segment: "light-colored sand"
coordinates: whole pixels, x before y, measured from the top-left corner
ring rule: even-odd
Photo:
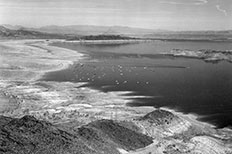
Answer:
[[[1,49],[0,56],[0,67],[1,65],[0,72],[1,72],[0,77],[1,80],[18,81],[33,81],[37,79],[46,72],[58,70],[66,68],[75,61],[79,60],[79,59],[83,58],[83,54],[71,50],[59,48],[58,47],[48,46],[48,42],[44,40],[14,40],[10,41],[0,41],[0,48]]]
[[[17,41],[8,41],[0,42],[0,48],[2,49],[0,62],[3,66],[0,70],[0,87],[2,92],[8,93],[9,96],[16,98],[17,104],[20,104],[17,110],[4,112],[5,115],[10,116],[19,117],[25,114],[31,114],[36,116],[37,118],[50,120],[52,122],[66,122],[71,120],[75,120],[78,116],[83,118],[86,124],[91,118],[91,120],[104,118],[120,120],[129,119],[142,115],[154,109],[151,107],[140,108],[135,111],[136,108],[126,107],[126,103],[130,102],[130,98],[135,98],[135,96],[126,96],[124,95],[132,92],[110,92],[106,93],[85,87],[78,88],[86,83],[56,82],[49,82],[37,81],[41,76],[47,72],[66,68],[75,61],[78,61],[84,58],[84,55],[75,51],[52,46],[48,46],[49,41],[41,40],[19,40]],[[64,41],[62,40],[52,40],[55,41]],[[142,98],[143,96],[136,96]]]
[[[66,68],[76,60],[81,59],[83,55],[74,51],[66,49],[62,49],[54,47],[48,46],[48,42],[44,40],[10,40],[8,41],[4,40],[0,42],[0,86],[1,98],[0,102],[1,106],[1,112],[5,111],[9,111],[11,109],[15,109],[19,102],[16,95],[10,93],[4,88],[10,86],[14,87],[19,84],[19,82],[23,83],[24,82],[28,82],[34,81],[42,76],[45,72],[53,71]],[[40,48],[32,46],[40,46]],[[47,52],[51,50],[53,52]]]

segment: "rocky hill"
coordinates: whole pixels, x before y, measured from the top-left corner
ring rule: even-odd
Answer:
[[[31,116],[25,116],[19,119],[15,118],[11,118],[0,116],[0,153],[9,154],[15,154],[13,153],[22,154],[43,154],[47,153],[52,154],[72,154],[76,153],[81,154],[104,154],[102,153],[118,154],[120,153],[118,149],[134,150],[135,149],[144,147],[152,143],[152,138],[142,134],[133,131],[127,128],[121,126],[117,123],[110,120],[102,120],[93,122],[81,127],[77,129],[70,130],[59,127],[47,122],[38,120]]]
[[[86,138],[91,138],[94,136],[96,136],[99,140],[99,136],[103,142],[106,141],[116,144],[117,146],[123,149],[129,150],[133,150],[144,147],[152,143],[152,138],[147,136],[131,130],[122,126],[116,122],[115,122],[111,120],[98,120],[100,121],[96,121],[84,126],[79,129],[79,133]]]
[[[225,130],[218,131],[207,125],[205,125],[196,121],[188,119],[188,120],[180,116],[175,115],[169,111],[157,109],[149,113],[144,116],[138,118],[134,121],[143,131],[146,134],[153,137],[153,141],[154,143],[146,147],[136,151],[128,153],[131,154],[142,154],[146,153],[153,154],[211,154],[228,154],[232,153],[231,136],[229,133],[221,133]]]
[[[232,151],[231,138],[225,130],[218,131],[208,126],[188,121],[166,110],[155,110],[143,116],[142,116],[133,120],[133,126],[137,126],[144,130],[144,134],[140,133],[134,129],[129,129],[132,125],[132,121],[127,123],[122,121],[118,122],[104,119],[91,122],[88,124],[71,128],[66,126],[66,124],[55,125],[45,121],[38,120],[32,116],[27,115],[21,118],[11,118],[3,116],[0,116],[0,154],[42,154],[46,153],[53,154],[106,154],[118,154],[122,153],[135,154],[168,154],[176,153],[181,154],[207,154],[230,154]]]

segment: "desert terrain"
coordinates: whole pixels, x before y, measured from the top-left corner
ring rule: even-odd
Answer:
[[[229,128],[217,129],[212,125],[197,121],[196,116],[183,114],[166,108],[160,109],[156,109],[152,107],[131,107],[126,105],[132,98],[145,96],[135,96],[125,95],[133,92],[104,92],[86,87],[82,87],[85,83],[45,81],[38,80],[47,72],[59,70],[66,68],[74,63],[79,63],[86,58],[86,55],[72,50],[51,46],[48,44],[57,41],[65,41],[63,40],[2,40],[0,43],[0,73],[0,105],[1,109],[0,142],[0,152],[5,153],[48,153],[51,147],[54,153],[75,153],[75,151],[82,153],[126,153],[137,154],[142,153],[153,154],[175,153],[228,154],[232,153],[232,132]],[[55,148],[64,143],[60,149]],[[46,147],[42,149],[44,143],[46,143]],[[42,135],[46,138],[38,137]],[[51,134],[57,134],[52,137]],[[80,147],[78,150],[74,147]],[[54,139],[54,143],[50,141]]]

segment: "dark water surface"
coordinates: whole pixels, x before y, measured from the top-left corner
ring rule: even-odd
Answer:
[[[183,49],[190,49],[194,50],[203,49],[232,50],[232,44],[223,42],[219,43],[215,42],[168,42],[157,41],[145,43],[116,45],[114,44],[93,44],[61,43],[52,44],[57,46],[76,50],[85,53],[89,55],[89,59],[78,63],[65,70],[50,73],[45,76],[43,80],[62,81],[68,81],[77,82],[81,81],[90,82],[85,86],[93,87],[105,91],[134,91],[133,95],[153,96],[153,98],[146,98],[136,99],[129,105],[134,106],[143,106],[168,107],[186,113],[191,113],[198,114],[201,118],[200,120],[206,121],[216,125],[219,127],[232,126],[232,63],[224,62],[220,62],[216,64],[208,63],[201,60],[185,58],[176,58],[165,56],[157,55],[157,53],[169,51],[174,48]]]

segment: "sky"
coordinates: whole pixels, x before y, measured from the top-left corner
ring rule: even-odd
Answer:
[[[146,28],[150,29],[183,30],[227,30],[232,29],[232,0],[0,0],[0,24],[20,25],[30,27],[39,27],[49,25],[89,25],[112,26],[124,26]]]

